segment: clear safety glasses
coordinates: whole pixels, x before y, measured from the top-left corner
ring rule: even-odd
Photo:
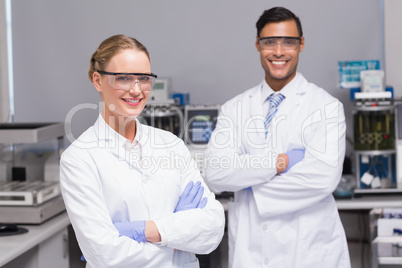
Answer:
[[[274,37],[263,37],[259,38],[259,43],[260,47],[264,50],[273,50],[277,48],[277,45],[281,45],[282,50],[294,50],[298,48],[301,38],[299,37],[290,37],[280,36],[276,36]]]
[[[115,89],[123,90],[128,91],[133,87],[135,83],[138,83],[141,91],[150,91],[153,87],[157,77],[157,75],[150,73],[151,74],[145,73],[118,73],[102,71],[97,71],[98,73],[108,75],[108,83]]]

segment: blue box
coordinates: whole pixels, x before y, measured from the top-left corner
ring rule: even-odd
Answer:
[[[172,95],[173,100],[174,98],[175,103],[184,106],[182,105],[187,105],[191,102],[190,101],[189,93],[176,93]]]
[[[380,60],[364,60],[360,61],[338,61],[339,84],[339,88],[356,88],[360,87],[360,72],[364,70],[380,70]]]

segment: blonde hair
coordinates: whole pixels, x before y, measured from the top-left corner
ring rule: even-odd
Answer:
[[[120,51],[126,49],[136,49],[143,52],[147,55],[148,59],[150,59],[149,54],[145,46],[135,39],[122,34],[118,34],[120,35],[115,35],[108,38],[101,42],[98,48],[93,54],[91,58],[88,73],[88,78],[92,81],[93,74],[95,71],[102,70],[105,68],[110,59]]]

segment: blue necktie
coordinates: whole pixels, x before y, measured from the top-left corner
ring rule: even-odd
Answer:
[[[279,93],[277,94],[271,94],[269,97],[269,110],[266,117],[264,124],[265,130],[265,138],[267,138],[268,131],[270,123],[272,120],[277,111],[277,109],[279,105],[285,98],[286,97]]]

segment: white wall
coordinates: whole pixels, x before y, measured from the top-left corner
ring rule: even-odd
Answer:
[[[171,77],[173,90],[177,92],[190,92],[191,103],[222,103],[237,94],[259,83],[263,78],[263,73],[254,44],[256,33],[255,23],[264,10],[279,5],[289,8],[301,18],[306,44],[300,58],[299,69],[307,79],[326,89],[345,104],[345,111],[348,116],[348,133],[352,133],[349,91],[337,89],[337,61],[344,60],[382,59],[381,41],[380,0],[340,0],[334,1],[298,0],[255,0],[251,1],[237,0],[186,0],[164,0],[144,1],[122,0],[109,1],[103,0],[77,0],[65,1],[43,0],[12,0],[15,104],[15,121],[63,121],[71,108],[82,103],[97,104],[100,98],[87,77],[87,70],[90,57],[101,41],[113,34],[122,33],[135,37],[145,44],[150,51],[152,63],[152,71],[162,77]],[[93,123],[99,111],[87,109],[77,113],[73,120],[73,133],[75,137]]]
[[[7,32],[6,11],[5,0],[0,0],[0,123],[9,122],[10,118],[9,97],[8,72],[8,68],[7,45]]]
[[[384,27],[385,59],[386,83],[394,86],[395,93],[395,97],[402,98],[402,81],[401,76],[402,72],[402,68],[401,64],[402,60],[401,50],[402,40],[402,20],[401,16],[402,6],[402,1],[398,0],[384,0]]]

